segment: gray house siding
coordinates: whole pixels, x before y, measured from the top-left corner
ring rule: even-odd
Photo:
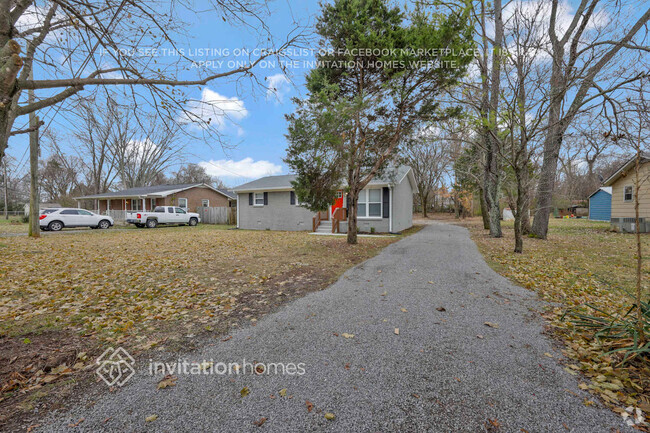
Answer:
[[[249,205],[249,193],[238,193],[239,201],[238,205],[239,219],[239,229],[245,229],[270,230],[291,231],[312,230],[312,218],[314,214],[307,209],[302,207],[290,204],[290,191],[274,192],[268,191],[268,205],[260,206]]]
[[[295,231],[312,231],[312,220],[315,213],[305,208],[291,204],[290,182],[294,179],[294,175],[283,175],[262,178],[244,185],[237,191],[238,197],[238,228],[244,229]],[[357,222],[360,233],[374,233],[400,232],[412,226],[413,196],[413,188],[411,184],[411,176],[409,167],[401,167],[398,176],[394,176],[390,179],[377,179],[368,184],[368,189],[381,189],[382,217],[359,217]],[[250,191],[263,192],[267,198],[265,206],[256,206],[252,204],[249,198]],[[347,233],[347,221],[342,221],[339,226],[340,232]],[[394,182],[400,182],[392,187],[389,198],[387,185]]]
[[[405,176],[401,183],[395,185],[392,192],[393,223],[392,232],[400,232],[409,228],[412,226],[413,208],[413,189],[409,180],[408,176]]]

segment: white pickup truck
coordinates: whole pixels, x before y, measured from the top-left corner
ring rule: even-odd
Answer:
[[[188,212],[180,207],[166,206],[156,206],[152,212],[145,212],[141,211],[133,212],[127,212],[126,218],[126,222],[133,224],[139,228],[147,227],[148,228],[154,228],[162,224],[172,224],[196,226],[200,221],[200,214]]]

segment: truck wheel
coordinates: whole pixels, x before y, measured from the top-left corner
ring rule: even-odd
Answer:
[[[157,226],[157,220],[153,219],[149,219],[148,221],[147,219],[146,226],[148,228],[156,228]]]
[[[198,220],[195,218],[191,218],[189,221],[189,225],[192,226],[196,226],[198,224]]]
[[[97,228],[102,229],[106,229],[110,228],[110,222],[107,220],[101,220],[98,225]]]
[[[63,227],[63,223],[59,221],[53,221],[49,223],[48,228],[49,231],[60,231]]]

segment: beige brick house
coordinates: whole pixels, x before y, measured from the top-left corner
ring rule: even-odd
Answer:
[[[200,207],[228,207],[237,200],[233,193],[226,190],[218,189],[204,183],[196,184],[158,185],[154,186],[133,188],[117,191],[79,197],[75,198],[80,206],[93,209],[103,214],[109,211],[149,211],[158,206],[165,206],[169,205],[181,207],[193,211]]]
[[[612,227],[625,232],[635,232],[635,195],[638,194],[639,202],[640,220],[639,227],[641,232],[650,232],[650,156],[644,155],[641,159],[641,164],[639,174],[639,180],[640,184],[638,190],[635,186],[635,158],[630,159],[609,178],[604,182],[604,186],[612,186],[611,209],[611,223]]]

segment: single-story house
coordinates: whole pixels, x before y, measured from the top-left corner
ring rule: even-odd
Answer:
[[[605,221],[609,222],[611,217],[612,191],[612,187],[601,187],[589,196],[589,215],[587,219],[597,221]]]
[[[46,202],[44,203],[39,203],[39,212],[45,209],[50,208],[59,208],[63,207],[60,203],[50,202]],[[30,205],[29,203],[25,203],[23,208],[25,216],[29,215]]]
[[[112,210],[141,211],[151,211],[157,206],[164,206],[173,205],[193,211],[200,207],[228,207],[237,200],[234,193],[223,189],[219,189],[204,183],[194,183],[192,184],[171,184],[131,188],[119,191],[76,197],[75,199],[81,207],[82,202],[92,201],[94,209],[102,214]]]
[[[237,227],[243,229],[332,232],[336,231],[343,233],[347,232],[347,213],[348,201],[344,189],[339,190],[335,199],[328,209],[322,212],[313,212],[299,204],[291,182],[295,180],[296,175],[281,175],[264,177],[234,188],[238,200],[237,211]],[[412,226],[413,202],[413,193],[415,189],[415,179],[411,168],[406,165],[386,170],[383,175],[372,180],[360,194],[357,207],[359,232],[394,233],[399,232]],[[333,225],[334,220],[340,221]]]
[[[605,180],[604,185],[612,187],[611,204],[611,218],[610,222],[612,227],[621,231],[628,232],[635,232],[635,194],[638,194],[640,219],[639,226],[639,232],[650,232],[650,156],[645,155],[641,157],[641,164],[639,174],[639,179],[640,183],[638,192],[636,191],[635,184],[635,171],[636,157],[631,158],[626,162],[611,176]]]

